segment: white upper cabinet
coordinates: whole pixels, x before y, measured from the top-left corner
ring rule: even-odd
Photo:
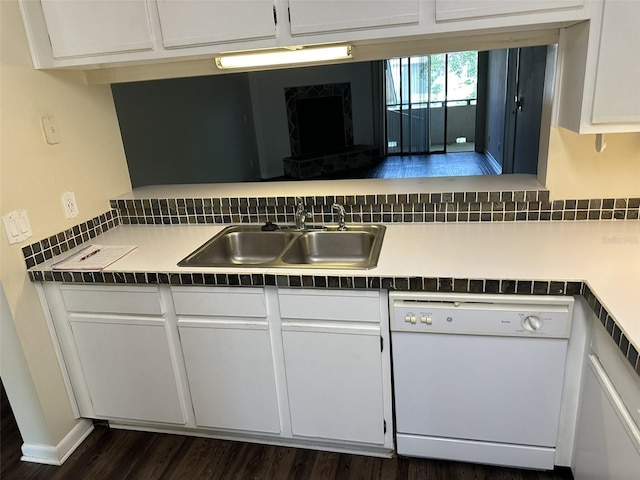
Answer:
[[[640,132],[640,98],[637,85],[640,78],[640,64],[637,60],[640,49],[640,2],[634,1],[607,0],[594,2],[591,21],[575,24],[561,31],[559,47],[559,58],[556,82],[557,97],[556,124],[579,133],[609,133]]]
[[[412,24],[418,24],[419,18],[420,0],[415,0],[289,0],[289,5],[291,28],[291,35],[322,33],[367,28],[385,27]]]
[[[575,8],[582,8],[586,0],[493,0],[489,1],[473,0],[436,0],[436,21],[444,21],[519,14],[528,13],[545,12]]]
[[[595,81],[592,117],[593,124],[610,123],[636,123],[640,131],[640,93],[638,87],[640,79],[640,64],[638,60],[640,53],[640,1],[615,1],[607,0],[604,5],[602,24]]]
[[[213,1],[191,0],[158,0],[157,4],[164,48],[175,48],[265,38],[274,38],[276,34],[276,25],[274,5],[273,0],[223,0]]]
[[[99,0],[42,0],[42,8],[54,58],[59,59],[73,57],[141,51],[153,49],[153,40],[146,0],[121,0],[117,1]]]

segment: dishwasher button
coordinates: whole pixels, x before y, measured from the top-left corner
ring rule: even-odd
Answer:
[[[413,314],[406,314],[404,318],[404,321],[407,323],[415,324],[417,323],[417,319],[415,315]]]

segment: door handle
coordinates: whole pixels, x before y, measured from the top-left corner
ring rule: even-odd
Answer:
[[[515,104],[516,110],[521,112],[523,109],[523,97],[520,97],[516,95],[514,98],[514,102]]]

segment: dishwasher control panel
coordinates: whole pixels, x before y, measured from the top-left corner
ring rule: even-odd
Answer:
[[[452,298],[442,295],[436,297],[407,293],[390,293],[391,331],[483,335],[532,336],[568,338],[570,330],[573,298],[567,297],[530,296],[513,298],[495,297],[457,295]]]

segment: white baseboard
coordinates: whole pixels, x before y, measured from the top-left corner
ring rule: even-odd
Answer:
[[[23,444],[21,448],[23,455],[20,460],[28,462],[60,466],[67,459],[94,429],[93,423],[87,419],[80,419],[71,431],[55,446],[35,444]]]

